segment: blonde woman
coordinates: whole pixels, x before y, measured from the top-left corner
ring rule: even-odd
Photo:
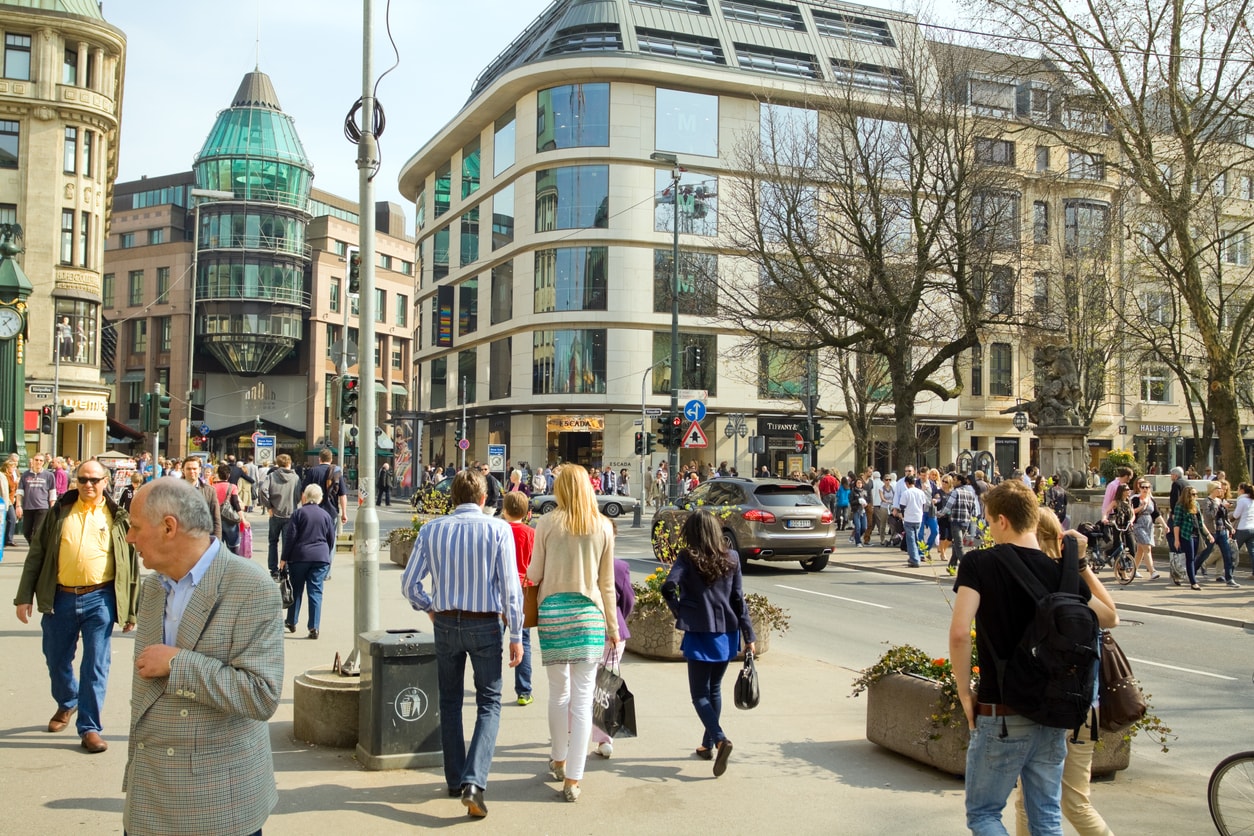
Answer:
[[[580,467],[564,467],[558,472],[553,489],[558,509],[542,517],[536,527],[532,558],[526,577],[538,586],[539,611],[538,634],[542,660],[549,682],[548,717],[551,739],[549,770],[554,780],[562,780],[564,800],[574,803],[579,796],[592,727],[592,699],[598,661],[603,657],[607,639],[615,644],[619,641],[613,556],[615,535],[610,521],[600,515],[589,473]]]
[[[1200,585],[1196,582],[1195,561],[1201,539],[1213,543],[1213,537],[1207,529],[1198,508],[1196,490],[1190,486],[1186,486],[1173,510],[1169,540],[1175,551],[1183,553],[1188,582],[1192,590],[1201,590]],[[1173,580],[1178,586],[1181,582],[1173,576]]]

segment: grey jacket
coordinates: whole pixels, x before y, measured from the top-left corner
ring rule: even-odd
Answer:
[[[275,467],[271,469],[263,483],[261,492],[262,504],[273,512],[273,516],[284,519],[291,518],[299,504],[302,487],[301,479],[292,469]]]

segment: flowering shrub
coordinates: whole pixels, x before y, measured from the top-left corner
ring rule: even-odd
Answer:
[[[896,645],[890,647],[875,664],[862,670],[855,680],[851,696],[856,697],[863,693],[872,683],[889,674],[897,673],[916,676],[938,682],[942,688],[937,711],[930,718],[933,728],[938,730],[946,726],[958,727],[966,722],[960,701],[951,663],[949,659],[931,657],[923,651],[911,645]],[[972,654],[971,658],[972,690],[977,689],[979,672],[974,639],[976,631],[972,630]]]

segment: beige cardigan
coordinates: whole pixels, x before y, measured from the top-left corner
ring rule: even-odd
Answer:
[[[575,593],[590,599],[604,615],[608,639],[618,641],[618,630],[613,560],[614,536],[611,522],[601,518],[599,529],[586,536],[575,535],[564,529],[560,523],[564,516],[561,512],[552,512],[543,516],[537,524],[531,562],[527,571],[527,578],[539,586],[538,598],[541,603],[549,595],[561,593]]]

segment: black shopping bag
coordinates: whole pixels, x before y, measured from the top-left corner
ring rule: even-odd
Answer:
[[[593,724],[610,738],[625,737],[636,737],[637,727],[634,697],[621,675],[616,669],[602,665],[598,667],[593,699]]]
[[[285,566],[280,572],[279,584],[281,593],[282,607],[285,609],[292,607],[295,602],[294,592],[288,569]]]

